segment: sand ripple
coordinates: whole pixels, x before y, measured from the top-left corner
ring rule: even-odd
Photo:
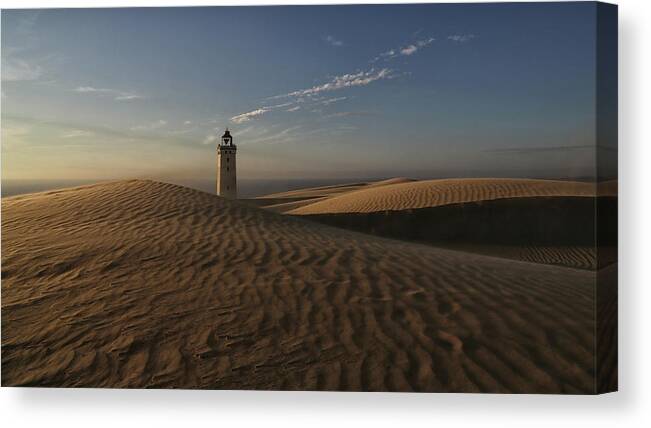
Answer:
[[[147,181],[129,181],[2,199],[2,385],[40,385],[45,386],[223,388],[494,392],[594,392],[594,272],[487,257],[363,235],[277,214],[182,187]],[[499,191],[477,185],[476,193]],[[361,204],[358,209],[372,209],[373,205]]]
[[[550,196],[595,196],[596,188],[595,183],[526,179],[505,179],[485,178],[483,179],[447,179],[391,183],[380,186],[368,186],[288,211],[289,214],[301,215],[343,213],[363,213],[424,208],[446,205],[508,198]]]

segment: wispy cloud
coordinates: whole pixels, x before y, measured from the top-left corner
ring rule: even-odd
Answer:
[[[415,45],[410,45],[406,47],[405,47],[400,50],[400,54],[403,55],[407,56],[411,55],[417,51],[418,49],[419,48]]]
[[[60,138],[67,138],[65,139],[71,138],[90,137],[94,135],[96,135],[92,132],[87,130],[74,129],[69,131],[62,134]]]
[[[455,35],[451,35],[447,37],[448,40],[452,40],[452,41],[461,43],[466,42],[476,37],[475,36],[474,34],[457,34]]]
[[[165,120],[160,119],[160,120],[155,121],[150,123],[140,125],[132,126],[129,130],[136,131],[145,131],[154,130],[162,128],[166,126],[168,122]]]
[[[426,47],[435,41],[435,38],[429,37],[430,38],[423,39],[399,48],[394,48],[384,52],[378,55],[378,56],[371,60],[371,62],[375,62],[381,60],[389,60],[401,56],[410,56],[412,55],[421,49]]]
[[[117,101],[125,101],[145,98],[142,96],[134,93],[122,91],[114,89],[104,88],[100,88],[89,86],[80,86],[75,88],[75,92],[89,94],[93,94],[103,96],[111,96]]]
[[[324,36],[323,39],[326,43],[330,44],[331,46],[340,47],[344,45],[343,41],[340,40],[331,35],[326,35],[328,36]]]
[[[385,68],[378,70],[371,68],[370,70],[336,76],[326,83],[308,88],[295,91],[286,94],[273,97],[273,98],[292,97],[311,96],[319,94],[323,92],[328,92],[338,90],[345,88],[360,86],[365,86],[378,80],[389,79],[393,77],[392,70]]]
[[[284,103],[260,107],[251,111],[239,114],[230,118],[231,122],[239,124],[258,118],[275,109],[294,106],[285,110],[288,112],[295,112],[301,109],[301,106],[296,104],[308,103],[313,106],[318,105],[324,106],[347,99],[349,97],[337,97],[325,99],[321,94],[322,93],[353,87],[365,86],[379,80],[390,79],[394,77],[393,71],[387,68],[378,70],[371,68],[370,70],[334,76],[331,80],[323,84],[304,89],[294,91],[286,94],[274,96],[266,99],[293,98],[293,100]],[[320,112],[320,109],[310,110],[316,112]]]
[[[346,100],[349,97],[344,97],[338,97],[326,99],[320,102],[320,104],[325,105],[327,105],[326,106],[337,102]]]
[[[231,117],[231,121],[238,124],[250,121],[250,120],[258,118],[268,112],[271,108],[266,108],[262,107],[264,108],[259,108],[249,112],[244,113]]]
[[[211,135],[206,136],[202,142],[202,144],[206,145],[213,144],[216,140],[217,142],[218,136],[213,134]]]
[[[15,57],[12,53],[15,50],[9,50],[9,53],[3,56],[2,61],[2,81],[32,81],[37,80],[43,75],[43,70],[41,66],[25,59]]]
[[[115,97],[115,100],[118,101],[122,101],[138,99],[142,99],[143,97],[139,95],[130,93],[122,93],[122,94]]]
[[[13,127],[11,126],[6,126],[4,123],[1,130],[3,136],[7,137],[18,137],[28,135],[31,131],[28,127],[22,126]]]
[[[150,142],[157,145],[163,142],[177,143],[181,141],[189,143],[196,142],[196,139],[179,138],[178,136],[170,137],[167,132],[158,133],[140,132],[134,135],[134,131],[146,131],[159,128],[164,132],[169,122],[161,120],[138,126],[132,127],[133,129],[119,127],[115,128],[107,126],[96,126],[71,122],[62,122],[17,116],[8,115],[3,117],[3,127],[2,132],[4,136],[6,130],[4,120],[12,121],[17,123],[29,130],[33,128],[38,130],[45,126],[49,129],[56,130],[56,135],[62,136],[73,132],[71,131],[80,131],[97,138],[109,139],[113,141],[131,142],[136,141]],[[78,136],[84,136],[80,133],[76,132],[68,138]]]
[[[0,129],[0,134],[2,138],[2,145],[3,151],[8,150],[21,146],[26,143],[26,140],[31,132],[30,128],[26,126],[13,126],[10,121],[6,120],[3,116],[3,121],[1,131]]]
[[[344,117],[365,116],[378,116],[378,113],[366,111],[343,111],[345,112],[340,112],[334,113],[326,116],[324,117],[331,118]]]
[[[257,130],[258,129],[253,126],[247,126],[247,127],[238,131],[238,136],[241,136],[255,134]]]
[[[13,59],[15,60],[3,61],[2,80],[5,81],[29,81],[36,80],[42,75],[42,70],[40,66],[36,65],[32,65],[24,61]]]
[[[231,117],[231,122],[236,123],[243,123],[260,117],[270,111],[287,107],[294,105],[297,101],[290,101],[282,103],[273,105],[262,106],[254,110]],[[300,107],[296,106],[285,111],[297,111]]]
[[[29,11],[25,10],[20,12],[19,17],[12,15],[13,30],[11,34],[12,43],[17,43],[21,45],[10,45],[8,36],[3,40],[2,53],[2,66],[1,81],[6,82],[39,81],[47,77],[51,83],[52,71],[60,67],[64,58],[57,50],[41,51],[42,42],[34,29],[39,27],[38,18],[41,12],[37,10]]]
[[[284,142],[296,140],[298,136],[297,131],[303,128],[302,124],[284,129],[281,131],[271,134],[267,132],[261,135],[256,138],[252,138],[246,141],[249,143],[254,143],[273,142],[284,141]]]
[[[82,86],[75,88],[75,91],[81,93],[115,93],[116,91],[111,89],[101,88],[97,88],[89,86]]]
[[[287,103],[283,103],[269,106],[265,107],[270,110],[271,109],[281,108],[290,106],[294,104],[294,102],[285,102]]]
[[[307,88],[297,90],[284,94],[273,96],[265,100],[288,98],[293,100],[286,103],[259,107],[253,110],[231,117],[231,122],[239,124],[262,117],[267,113],[277,108],[288,107],[285,112],[295,112],[303,109],[299,104],[306,104],[305,109],[314,112],[322,112],[317,106],[327,106],[333,103],[345,100],[348,97],[339,97],[323,99],[326,93],[347,88],[366,86],[377,81],[396,77],[395,71],[387,67],[378,69],[374,68],[334,76],[324,83]],[[397,49],[392,49],[379,55],[372,62],[382,59],[387,60],[399,56],[410,56],[431,44],[436,40],[432,37],[428,37]],[[324,36],[324,40],[331,44],[339,46],[343,43],[332,36]]]

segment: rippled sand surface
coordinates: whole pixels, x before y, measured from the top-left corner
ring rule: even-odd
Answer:
[[[368,391],[512,392],[594,392],[594,272],[490,257],[370,236],[313,223],[178,186],[148,181],[125,181],[2,199],[2,384],[51,386],[261,389],[314,389]],[[468,198],[503,191],[480,183]],[[372,209],[373,203],[363,202],[358,209]],[[408,183],[376,187],[412,186]]]
[[[301,215],[343,213],[364,213],[425,208],[462,203],[512,198],[585,196],[594,197],[596,193],[595,183],[530,179],[509,179],[483,178],[481,179],[445,179],[391,183],[386,185],[361,187],[355,191],[350,191],[290,210],[288,214]]]

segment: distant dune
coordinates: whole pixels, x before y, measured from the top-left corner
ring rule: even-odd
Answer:
[[[446,179],[392,183],[379,186],[369,186],[339,195],[291,210],[288,214],[299,215],[345,213],[364,213],[436,207],[446,205],[509,198],[563,196],[580,197],[595,196],[596,188],[594,183],[527,179],[506,179],[488,178],[486,179]]]
[[[291,215],[302,216],[310,220],[351,230],[375,235],[430,244],[436,246],[507,258],[593,270],[616,261],[616,229],[601,227],[600,243],[608,247],[598,257],[595,238],[595,197],[598,188],[594,183],[553,180],[523,179],[447,179],[420,181],[397,178],[373,183],[343,185],[327,189],[307,189],[275,195],[269,204],[261,203],[264,208]],[[617,181],[608,181],[598,185],[600,218],[605,220],[602,225],[616,224]]]
[[[339,185],[325,186],[314,188],[303,189],[267,195],[249,201],[249,202],[261,207],[274,211],[284,213],[316,202],[321,201],[358,190],[372,188],[401,183],[415,181],[411,179],[399,177],[375,182],[364,182]]]
[[[370,236],[278,214],[182,187],[147,181],[125,181],[2,199],[2,385],[259,389],[308,389],[385,391],[595,393],[595,272],[496,258]],[[404,207],[404,202],[369,188],[354,206],[359,210],[375,209],[380,201]],[[456,200],[522,192],[522,188],[478,183],[473,192]],[[423,188],[414,186],[412,199],[419,202]],[[346,199],[328,206],[338,210],[350,201]],[[577,186],[564,190],[573,194],[588,191]],[[385,186],[413,186],[418,182]]]

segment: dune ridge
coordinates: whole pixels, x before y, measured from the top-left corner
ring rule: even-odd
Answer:
[[[270,194],[255,199],[280,199],[315,198],[330,197],[349,192],[366,188],[372,188],[395,184],[412,182],[417,180],[402,177],[393,177],[385,180],[353,183],[323,186],[310,188],[300,189]]]
[[[434,207],[453,204],[511,198],[528,197],[594,197],[596,193],[596,183],[551,180],[498,178],[482,178],[480,179],[444,179],[391,183],[381,186],[364,187],[290,210],[287,214],[298,215],[348,213],[366,213],[382,211],[393,211]]]
[[[300,189],[266,195],[248,201],[257,206],[273,211],[283,213],[320,201],[362,189],[379,187],[394,184],[415,181],[411,179],[402,177],[397,177],[373,182],[364,182],[325,186],[313,188]]]
[[[136,180],[2,199],[2,385],[114,387],[400,391],[595,393],[594,338],[594,272],[493,258],[360,234],[285,216],[179,186]]]

